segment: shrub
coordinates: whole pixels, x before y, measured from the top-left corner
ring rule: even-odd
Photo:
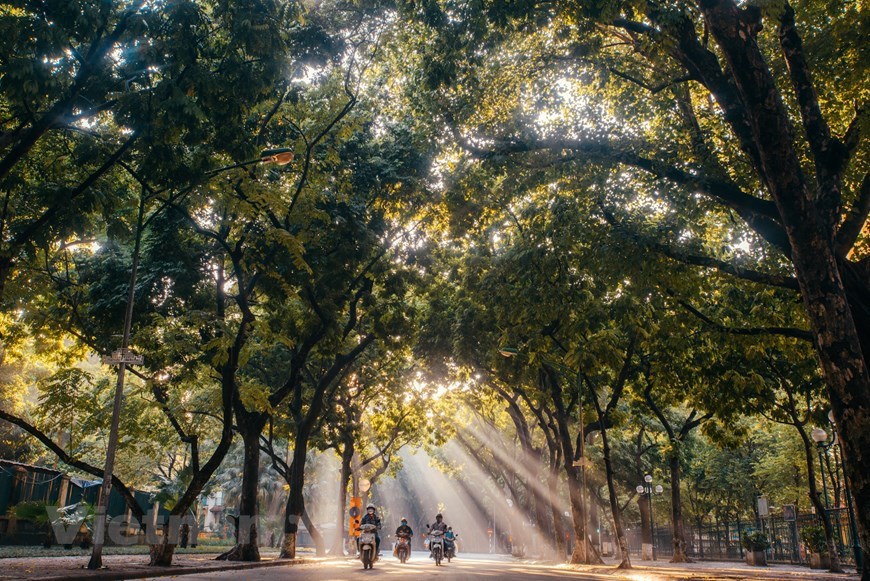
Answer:
[[[744,535],[741,540],[742,547],[748,551],[765,551],[770,547],[770,543],[766,535],[760,531],[756,531]]]
[[[824,555],[828,555],[828,546],[826,536],[823,527],[818,525],[803,527],[800,532],[802,540],[810,552]]]
[[[42,501],[25,501],[8,508],[8,514],[18,519],[31,521],[41,527],[47,527],[49,521],[46,502]]]

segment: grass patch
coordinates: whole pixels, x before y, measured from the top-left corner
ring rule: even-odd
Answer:
[[[91,549],[82,549],[77,547],[70,549],[65,549],[61,546],[54,546],[50,548],[44,548],[40,546],[8,545],[0,547],[0,559],[9,558],[63,557],[90,557]],[[232,545],[209,544],[200,544],[195,548],[176,548],[175,555],[220,554],[230,549]],[[127,547],[107,546],[103,549],[103,555],[149,555],[149,545],[136,545]],[[280,553],[278,548],[260,547],[260,555],[274,557]],[[297,552],[306,553],[313,553],[313,549],[300,547]]]

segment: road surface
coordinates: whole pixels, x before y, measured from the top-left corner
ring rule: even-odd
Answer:
[[[376,563],[373,570],[364,571],[359,561],[350,559],[326,561],[307,565],[268,567],[238,571],[228,571],[179,577],[184,581],[263,581],[275,579],[294,581],[336,581],[370,579],[403,579],[418,581],[424,578],[447,581],[484,580],[493,581],[534,580],[545,581],[559,579],[590,580],[604,578],[600,575],[576,572],[566,568],[524,564],[518,563],[509,557],[469,554],[463,554],[437,568],[426,552],[418,551],[413,553],[412,558],[404,565],[388,554]]]

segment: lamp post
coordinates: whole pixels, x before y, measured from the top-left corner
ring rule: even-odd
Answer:
[[[825,475],[825,466],[823,454],[827,454],[827,450],[831,447],[832,444],[825,444],[828,436],[824,429],[817,427],[811,431],[811,436],[817,445],[817,449],[820,465],[820,472],[822,481],[825,500],[825,506],[826,510],[830,509],[830,504],[827,486],[827,481]]]
[[[828,417],[833,435],[831,442],[828,442],[828,435],[824,429],[817,427],[811,431],[811,437],[816,442],[818,451],[826,503],[826,508],[828,508],[828,497],[824,474],[824,468],[823,453],[827,454],[828,449],[835,447],[839,447],[839,439],[837,429],[834,420],[833,412],[828,412]],[[854,520],[854,512],[848,478],[843,474],[844,492],[846,499],[849,523],[850,536],[855,563],[856,567],[859,572],[863,571],[863,552],[859,542]]]
[[[656,559],[656,545],[654,519],[652,497],[653,491],[659,494],[663,492],[663,488],[660,484],[653,487],[652,482],[653,478],[650,474],[644,475],[644,482],[636,487],[636,490],[640,496],[647,495],[649,510],[652,547],[652,557],[655,562]]]

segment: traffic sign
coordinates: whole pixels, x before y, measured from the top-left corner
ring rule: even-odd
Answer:
[[[360,516],[362,512],[362,497],[351,497],[350,500],[349,517],[350,515],[349,524],[349,537],[359,537],[359,532],[358,528],[360,523]]]

